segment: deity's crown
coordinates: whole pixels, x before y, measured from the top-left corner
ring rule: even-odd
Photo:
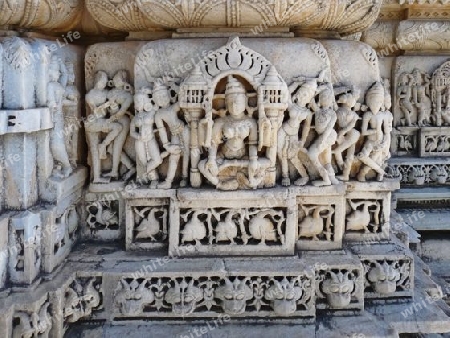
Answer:
[[[226,86],[225,95],[232,94],[245,94],[246,92],[245,87],[236,79],[231,75],[228,76],[228,81]]]
[[[168,88],[165,84],[160,81],[156,81],[154,84],[153,89],[153,93],[155,93],[161,91],[167,91],[168,89]]]
[[[311,79],[307,80],[301,85],[300,90],[303,89],[310,89],[316,91],[318,87],[317,82],[315,79]]]

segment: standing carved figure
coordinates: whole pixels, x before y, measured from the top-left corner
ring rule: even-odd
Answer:
[[[424,79],[421,73],[418,69],[414,69],[412,76],[413,83],[412,90],[412,94],[415,106],[417,107],[418,117],[418,126],[425,126],[430,124],[431,113],[432,109],[432,103],[430,97],[430,80],[427,74]]]
[[[337,134],[334,128],[337,118],[335,110],[334,112],[335,99],[332,89],[329,85],[325,85],[319,95],[319,106],[315,114],[315,130],[317,135],[314,141],[308,149],[308,155],[313,165],[318,172],[322,179],[321,181],[314,181],[312,185],[319,186],[325,186],[333,184],[338,184],[338,181],[336,180],[334,170],[331,164],[332,158],[332,151],[331,147],[335,144],[337,138]]]
[[[339,129],[337,136],[337,146],[333,151],[337,165],[343,172],[338,178],[344,181],[348,181],[350,176],[351,169],[354,161],[356,143],[357,143],[360,137],[360,132],[355,129],[356,123],[360,118],[357,113],[353,109],[357,103],[357,99],[359,96],[359,92],[351,91],[352,92],[345,93],[340,96],[337,103],[341,105],[336,112]],[[343,154],[346,150],[346,158],[344,163]]]
[[[313,80],[309,80],[301,86],[296,94],[296,102],[290,105],[289,110],[289,119],[283,123],[278,132],[278,158],[281,163],[282,171],[282,186],[290,186],[289,167],[289,161],[293,165],[301,176],[298,180],[293,183],[296,185],[304,185],[308,182],[309,178],[307,171],[299,158],[298,154],[301,149],[306,153],[304,146],[310,130],[311,119],[312,113],[307,106],[314,98],[317,88],[317,81]],[[305,121],[301,134],[301,138],[299,141],[299,133],[300,127],[303,121]]]
[[[131,114],[129,110],[133,102],[132,87],[127,81],[127,73],[123,69],[117,72],[112,81],[114,88],[108,92],[109,112],[110,117],[107,122],[111,126],[115,126],[114,130],[121,130],[114,139],[112,146],[112,171],[104,176],[116,179],[119,177],[119,166],[121,162],[130,170],[132,169],[132,165],[131,161],[123,151],[123,147],[129,134],[130,126],[130,116]],[[106,143],[102,143],[99,148],[100,158],[102,159],[106,158]]]
[[[98,71],[95,76],[95,81],[94,88],[90,90],[86,97],[86,102],[92,112],[85,123],[86,135],[90,151],[93,180],[94,183],[108,183],[110,179],[103,178],[101,175],[101,160],[99,154],[99,134],[101,133],[111,133],[112,129],[107,123],[106,115],[109,104],[107,96],[108,96],[107,83],[108,85],[108,77],[106,73],[102,71]],[[103,142],[112,142],[114,138],[111,134],[109,134],[110,141],[107,136]]]
[[[391,137],[390,133],[392,129],[392,114],[388,111],[380,112],[385,102],[385,93],[383,85],[377,81],[368,91],[366,95],[366,100],[369,110],[364,114],[362,124],[361,135],[365,137],[365,142],[363,148],[357,157],[363,164],[357,177],[359,181],[365,181],[366,177],[370,170],[374,170],[377,174],[377,180],[382,182],[385,173],[382,167],[389,154],[389,149]]]
[[[144,168],[144,172],[138,172],[138,181],[142,184],[150,181],[152,186],[156,187],[159,177],[156,169],[163,161],[163,159],[168,153],[161,154],[158,143],[155,137],[155,128],[154,128],[156,109],[151,103],[148,95],[151,91],[148,89],[135,94],[135,104],[136,114],[131,122],[130,129],[130,134],[135,140],[136,159]]]
[[[181,187],[186,187],[188,180],[190,152],[190,132],[189,127],[177,116],[180,109],[179,102],[172,104],[168,86],[156,81],[153,90],[153,99],[158,108],[155,117],[155,121],[159,136],[164,148],[169,155],[169,166],[166,178],[163,183],[158,184],[158,188],[163,189],[170,189],[176,174],[177,167],[181,157],[183,157],[182,166],[182,178],[180,184]],[[167,124],[170,134],[170,140],[166,128]]]
[[[413,126],[413,118],[415,110],[412,101],[412,89],[410,83],[410,75],[405,73],[400,75],[400,80],[397,89],[397,97],[400,109],[403,114],[404,118],[404,122],[406,126]]]
[[[70,161],[73,167],[76,167],[77,163],[79,125],[78,119],[80,118],[79,113],[80,93],[75,85],[75,75],[73,62],[66,62],[67,74],[67,84],[63,104],[63,108],[66,124],[67,134],[65,139]]]
[[[62,63],[60,58],[53,55],[49,67],[49,82],[47,87],[48,91],[48,95],[47,104],[50,110],[54,125],[50,133],[50,144],[54,162],[54,167],[53,174],[58,177],[63,178],[67,177],[72,173],[73,169],[70,163],[66,147],[64,134],[65,134],[63,110],[63,101],[66,88],[60,83],[60,78],[67,76],[64,65]],[[62,75],[61,69],[64,71]],[[56,165],[58,162],[60,166]]]

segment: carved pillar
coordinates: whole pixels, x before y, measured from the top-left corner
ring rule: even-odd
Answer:
[[[202,74],[198,65],[181,86],[180,91],[180,107],[185,110],[188,122],[190,121],[190,157],[191,168],[190,171],[190,181],[192,187],[200,187],[202,182],[200,173],[198,169],[198,165],[200,160],[201,138],[199,134],[199,121],[202,114],[202,110],[207,109],[206,114],[212,115],[212,103],[205,101],[207,90],[208,90],[207,83]],[[205,124],[209,121],[205,119]]]

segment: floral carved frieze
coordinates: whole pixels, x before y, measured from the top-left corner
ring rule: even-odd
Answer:
[[[329,1],[297,1],[287,0],[266,1],[234,0],[230,1],[218,0],[211,1],[207,0],[196,1],[188,0],[175,1],[171,0],[134,0],[130,1],[96,0],[86,0],[86,7],[95,20],[108,27],[126,31],[139,31],[160,28],[170,29],[199,27],[204,28],[221,27],[250,27],[254,26],[273,27],[297,27],[303,29],[331,30],[343,33],[352,33],[362,31],[371,25],[377,17],[382,4],[382,0],[355,0],[344,2],[335,0]]]
[[[178,276],[155,278],[122,278],[118,283],[114,293],[115,315],[120,318],[135,317],[208,317],[223,313],[231,317],[259,317],[266,316],[289,317],[309,317],[314,316],[314,281],[309,275],[267,276],[249,276],[245,275],[224,277],[220,276],[208,276],[195,278]]]

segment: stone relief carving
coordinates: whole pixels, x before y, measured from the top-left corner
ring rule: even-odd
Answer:
[[[342,175],[338,176],[337,178],[343,181],[349,181],[351,172],[354,163],[355,155],[356,145],[360,138],[361,133],[356,128],[356,123],[361,119],[358,114],[354,109],[357,103],[357,100],[360,94],[357,90],[345,88],[335,88],[335,95],[339,96],[337,103],[340,105],[336,112],[337,118],[337,122],[339,127],[336,141],[337,145],[333,150],[333,154],[337,165],[340,170],[342,170]],[[338,94],[343,90],[345,90],[342,94]],[[345,153],[345,162],[344,159],[344,151]]]
[[[334,232],[333,229],[333,223],[334,207],[330,205],[300,205],[301,209],[299,212],[299,239],[306,238],[310,238],[315,241],[323,240],[332,241]]]
[[[378,181],[382,181],[385,173],[384,168],[385,163],[390,157],[390,150],[392,125],[393,117],[392,113],[388,109],[391,107],[386,107],[386,91],[381,83],[377,82],[369,89],[366,95],[366,102],[369,110],[365,112],[362,119],[361,134],[365,139],[362,150],[358,153],[357,158],[364,164],[357,175],[358,181],[365,181],[368,173],[372,170],[376,173]]]
[[[67,83],[65,87],[65,91],[63,103],[63,109],[65,121],[65,144],[68,154],[70,163],[73,168],[77,168],[78,153],[80,120],[81,116],[80,107],[81,94],[75,84],[75,69],[74,63],[70,61],[66,61],[65,65],[67,72]]]
[[[244,245],[266,245],[276,243],[281,246],[285,241],[285,234],[284,234],[286,218],[284,210],[250,208],[234,209],[218,208],[216,209],[189,209],[181,211],[181,215],[182,223],[180,233],[181,235],[180,240],[182,244],[191,243],[197,246],[214,244],[219,245],[233,244]]]
[[[86,222],[91,231],[95,232],[101,230],[113,230],[119,228],[119,208],[118,201],[96,201],[90,203],[86,206],[87,216]]]
[[[387,169],[389,176],[400,180],[402,184],[423,186],[425,184],[430,185],[434,184],[439,185],[448,184],[450,166],[446,163],[438,163],[441,161],[432,161],[436,163],[423,163],[400,164],[392,163]]]
[[[400,259],[394,261],[390,260],[376,261],[371,261],[369,260],[363,261],[365,272],[365,281],[366,293],[368,288],[382,295],[390,295],[402,291],[409,290],[411,287],[411,261],[404,259]]]
[[[50,304],[47,300],[40,308],[35,311],[30,312],[20,311],[14,313],[13,317],[12,338],[22,338],[33,337],[48,338],[52,327],[52,318],[49,310]]]
[[[50,145],[54,163],[53,175],[62,178],[68,177],[73,171],[73,169],[69,159],[68,151],[66,147],[64,111],[63,109],[66,90],[67,76],[68,76],[66,66],[59,57],[55,55],[53,55],[50,62],[49,69],[49,81],[47,90],[48,100],[47,104],[51,112],[54,126],[50,132]]]
[[[415,68],[412,74],[400,74],[399,83],[397,89],[397,96],[400,108],[403,114],[402,125],[409,126],[415,125],[422,126],[430,125],[432,117],[431,115],[432,105],[430,98],[430,89],[431,79],[429,75],[424,73]]]
[[[450,68],[449,63],[444,63],[431,75],[416,68],[409,74],[404,72],[398,76],[397,95],[398,104],[403,115],[397,126],[417,126],[421,127],[430,126],[441,126],[448,125],[450,120],[447,115],[450,108],[448,106],[450,87],[448,83],[449,73]]]
[[[346,221],[346,227],[347,231],[362,231],[365,233],[376,233],[381,231],[382,226],[384,223],[382,208],[382,201],[370,200],[353,200],[349,199],[351,200],[347,200],[348,205],[351,211],[347,214]]]
[[[161,316],[177,317],[191,316],[197,313],[208,316],[212,314],[223,313],[236,317],[249,316],[261,316],[272,312],[283,317],[297,316],[309,311],[312,305],[314,291],[312,281],[305,276],[277,276],[273,277],[259,276],[248,276],[220,277],[212,276],[196,278],[184,277],[160,278],[122,278],[119,282],[114,294],[116,310],[123,316],[143,316],[153,313],[157,313]]]
[[[146,242],[162,242],[166,240],[168,236],[168,211],[167,207],[137,207],[133,208],[134,213],[135,229],[134,228],[135,234],[134,241],[137,242],[143,241]]]
[[[352,301],[352,299],[356,294],[357,283],[356,281],[359,277],[355,271],[341,270],[334,271],[330,269],[330,271],[321,275],[321,282],[318,290],[319,296],[325,296],[330,307],[337,309],[344,309],[348,307]]]
[[[221,1],[203,1],[191,2],[187,0],[182,0],[177,2],[153,0],[149,1],[135,0],[126,2],[109,0],[100,1],[88,0],[86,4],[87,9],[96,20],[105,26],[125,31],[141,31],[154,28],[207,27],[213,27],[218,24],[227,27],[249,27],[261,25],[265,25],[269,27],[288,26],[336,31],[347,34],[362,31],[371,25],[377,17],[383,1],[373,1],[369,3],[359,0],[355,0],[348,4],[333,0],[326,3],[314,1],[308,3],[281,1],[272,2],[239,0],[228,3]],[[347,14],[344,16],[338,14],[343,12]]]
[[[9,232],[9,242],[12,248],[9,259],[9,273],[11,281],[20,284],[30,284],[34,282],[40,271],[41,261],[41,224],[39,214],[34,214],[28,211],[18,217],[11,220],[11,229]]]
[[[334,88],[326,77],[327,71],[323,70],[315,77],[297,76],[288,87],[273,65],[262,56],[242,45],[238,38],[233,38],[224,46],[210,53],[195,66],[193,71],[184,79],[158,78],[152,77],[143,61],[139,58],[148,85],[138,89],[135,99],[136,115],[131,123],[130,135],[134,138],[137,162],[137,184],[160,189],[191,186],[197,188],[206,182],[221,190],[242,190],[274,187],[281,173],[281,185],[290,186],[293,176],[295,185],[306,185],[310,180],[315,187],[339,184],[337,177],[345,182],[353,178],[364,181],[376,174],[379,181],[383,180],[385,163],[390,156],[389,150],[392,119],[389,89],[381,82],[375,82],[365,95],[365,102],[358,102],[361,95],[359,89],[339,84]],[[98,92],[99,102],[90,108],[101,110],[106,101],[106,73],[98,72],[96,81],[102,89],[93,89],[86,99]],[[99,147],[100,153],[105,153],[105,148],[116,134],[110,133]],[[99,171],[93,159],[95,178],[108,182],[95,173]],[[91,156],[96,159],[96,149]],[[161,176],[166,178],[160,183]]]
[[[83,6],[81,1],[77,0],[65,0],[55,3],[50,0],[29,1],[5,0],[0,3],[0,12],[4,14],[0,18],[0,25],[18,25],[24,28],[31,28],[43,30],[70,30],[81,18],[80,14]]]
[[[402,41],[402,49],[407,50],[436,50],[449,49],[450,47],[449,41],[450,31],[450,26],[447,21],[432,21],[404,20],[398,24],[397,37],[397,41]],[[409,42],[408,35],[414,34],[416,38]]]
[[[89,317],[94,311],[99,309],[102,305],[101,280],[98,278],[92,277],[94,278],[82,279],[75,279],[65,291],[64,300],[63,313],[64,319],[66,323],[74,323],[83,318]]]
[[[133,103],[133,87],[128,83],[126,71],[120,70],[114,76],[112,80],[108,80],[108,75],[102,71],[97,72],[95,78],[95,85],[86,96],[86,102],[91,112],[85,124],[87,140],[89,145],[91,158],[92,182],[97,184],[108,183],[112,180],[128,180],[135,172],[135,167],[131,160],[125,152],[123,148],[126,140],[130,132],[130,110]],[[103,160],[109,160],[110,164],[108,173],[103,173]],[[122,164],[124,168],[124,172],[119,171]]]
[[[435,157],[448,156],[450,149],[450,145],[446,137],[447,129],[450,124],[449,106],[450,90],[449,80],[450,69],[449,62],[445,62],[432,73],[415,68],[410,72],[404,71],[397,75],[396,102],[396,106],[395,127],[392,148],[396,155],[409,155],[423,157]]]

